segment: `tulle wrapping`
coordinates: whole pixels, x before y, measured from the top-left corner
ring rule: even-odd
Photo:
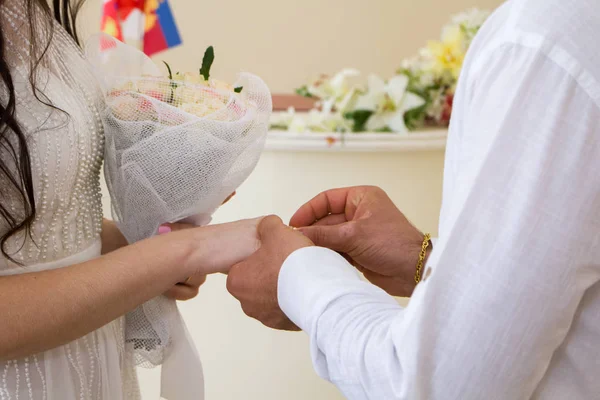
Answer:
[[[87,57],[93,65],[105,91],[107,107],[101,116],[105,127],[105,176],[112,202],[112,215],[128,242],[132,243],[155,235],[159,226],[164,223],[184,220],[199,225],[207,224],[215,210],[249,175],[254,168],[264,147],[272,105],[269,89],[261,79],[251,74],[241,73],[234,87],[243,87],[241,93],[191,82],[180,82],[176,84],[165,78],[154,62],[136,49],[105,35],[100,35],[91,39],[86,48]],[[175,302],[162,297],[148,302],[126,316],[126,341],[135,352],[136,363],[148,367],[162,364],[169,352],[175,326],[181,323]]]

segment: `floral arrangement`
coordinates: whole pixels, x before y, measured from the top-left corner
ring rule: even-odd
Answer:
[[[440,40],[428,42],[426,46],[419,51],[417,56],[403,61],[396,75],[387,81],[376,75],[368,76],[366,85],[355,84],[360,74],[356,69],[345,69],[332,76],[323,75],[311,83],[300,88],[296,92],[303,96],[318,99],[317,107],[306,114],[297,113],[291,108],[286,112],[272,115],[271,129],[286,130],[297,132],[383,132],[404,133],[426,127],[442,127],[448,125],[452,110],[453,97],[466,53],[473,39],[490,13],[476,9],[472,9],[452,17],[450,23],[443,27]]]
[[[260,78],[247,73],[241,74],[235,86],[215,79],[210,75],[215,56],[213,46],[207,49],[198,73],[173,73],[169,65],[159,66],[137,49],[122,43],[111,37],[101,36],[87,47],[88,57],[103,82],[106,104],[102,117],[105,128],[105,170],[115,218],[128,241],[133,242],[154,235],[160,224],[185,220],[190,223],[205,224],[222,201],[242,183],[254,167],[262,150],[272,109],[271,96],[267,86]]]
[[[228,83],[210,77],[210,71],[215,58],[214,49],[211,45],[205,52],[201,68],[198,73],[173,73],[169,64],[163,61],[167,72],[166,76],[143,75],[136,77],[130,77],[111,88],[108,94],[109,98],[119,98],[119,106],[114,108],[114,112],[120,119],[131,120],[131,118],[144,119],[150,116],[141,111],[152,111],[153,109],[148,99],[154,99],[172,106],[197,117],[216,118],[223,118],[224,114],[217,112],[223,109],[232,98],[239,103],[243,101],[242,96],[235,96],[243,91],[243,86],[235,87]],[[150,113],[151,120],[159,117],[155,114]]]

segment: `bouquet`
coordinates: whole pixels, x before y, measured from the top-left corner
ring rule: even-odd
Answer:
[[[161,224],[182,221],[199,225],[207,224],[218,207],[249,175],[255,166],[264,147],[272,107],[270,91],[262,80],[250,74],[241,74],[235,86],[213,79],[209,73],[214,60],[214,50],[211,46],[205,53],[202,65],[198,73],[173,73],[168,63],[161,69],[140,51],[106,35],[101,35],[87,43],[86,52],[100,79],[106,99],[106,107],[101,116],[105,130],[105,175],[111,198],[113,216],[129,244],[155,235]],[[144,366],[154,366],[164,363],[170,353],[186,353],[172,349],[178,336],[185,338],[181,331],[182,322],[174,302],[161,297],[147,303],[126,316],[126,342],[135,355],[136,362]]]

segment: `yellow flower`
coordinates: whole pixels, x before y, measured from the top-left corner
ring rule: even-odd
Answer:
[[[174,74],[173,79],[175,81],[187,82],[188,83],[202,85],[206,85],[206,81],[204,79],[200,74],[196,73],[191,73],[187,72],[182,74],[178,72]]]
[[[443,36],[442,41],[433,41],[429,42],[427,47],[433,59],[433,70],[438,73],[450,72],[454,78],[458,78],[462,67],[465,56],[464,35],[459,26],[453,26],[446,31]]]
[[[184,111],[198,117],[204,117],[214,112],[214,110],[210,108],[205,104],[189,103],[183,103],[180,108]]]
[[[234,88],[231,84],[213,79],[210,79],[210,86],[215,89],[225,91],[233,92]]]
[[[230,118],[228,111],[225,106],[222,102],[216,99],[210,99],[212,100],[207,100],[201,103],[186,104],[182,104],[179,108],[188,113],[201,118],[207,118],[207,119],[224,121]]]

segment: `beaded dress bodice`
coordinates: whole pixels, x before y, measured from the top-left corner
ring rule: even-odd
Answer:
[[[3,26],[10,30],[6,35],[7,46],[20,51],[8,50],[17,99],[17,119],[27,135],[34,185],[37,214],[29,236],[23,232],[9,239],[6,249],[13,259],[24,265],[52,262],[75,254],[89,247],[100,238],[102,213],[99,175],[102,161],[104,136],[99,114],[102,106],[102,98],[90,68],[75,44],[59,26],[55,26],[50,48],[37,71],[36,85],[42,93],[37,96],[55,107],[50,107],[36,98],[29,82],[30,62],[28,30],[24,25],[24,10],[11,2],[0,7]],[[22,208],[22,198],[9,194],[1,200],[8,203],[12,212],[19,212]],[[5,260],[0,265],[0,269],[16,267]],[[0,221],[0,231],[6,230],[6,223]]]
[[[16,263],[0,254],[0,276],[65,267],[87,261],[100,255],[101,247],[102,211],[100,185],[100,172],[103,156],[104,135],[100,118],[104,102],[92,70],[79,48],[66,32],[38,9],[34,10],[34,25],[30,24],[22,0],[0,1],[0,19],[5,41],[5,54],[14,83],[17,120],[25,133],[29,153],[37,212],[29,235],[22,232],[9,238],[5,250]],[[0,356],[0,400],[24,399],[29,400],[131,400],[140,398],[133,360],[125,352],[124,318],[120,318],[85,336],[65,345],[21,359],[4,361]],[[8,182],[6,175],[0,173],[0,200],[17,217],[23,215],[23,200]],[[0,157],[13,172],[17,167],[9,145],[0,146]],[[30,81],[34,60],[41,61],[35,70],[35,93]],[[32,52],[32,37],[36,38],[37,50],[47,48],[44,55]],[[6,104],[8,97],[7,89],[0,86],[0,101]],[[9,226],[0,217],[0,232],[5,233]],[[15,138],[10,138],[12,147],[19,149]],[[48,288],[45,295],[52,296],[52,288]],[[53,310],[39,310],[47,313]]]

